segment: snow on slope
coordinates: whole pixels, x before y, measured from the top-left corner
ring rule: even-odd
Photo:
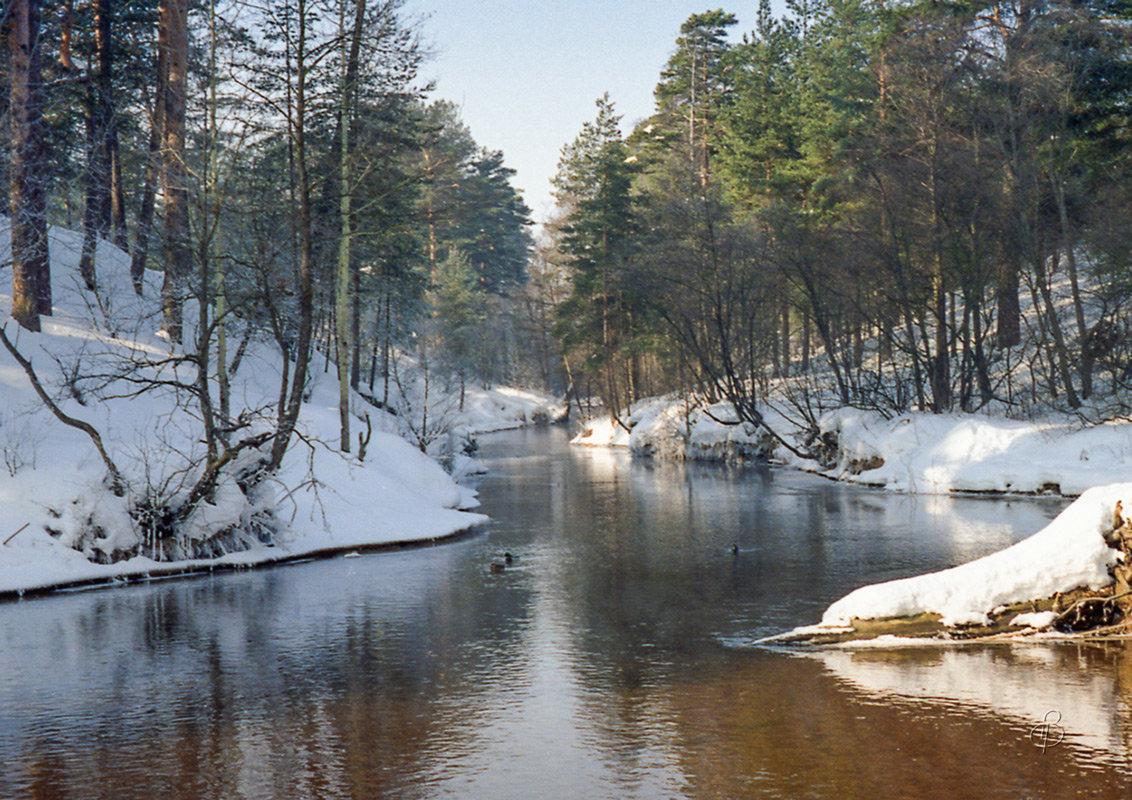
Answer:
[[[127,498],[116,497],[104,486],[105,467],[83,433],[60,424],[38,401],[23,371],[6,350],[0,350],[0,594],[129,575],[158,574],[211,564],[252,564],[356,547],[437,539],[482,523],[487,517],[467,511],[477,504],[472,491],[456,484],[437,462],[397,435],[399,420],[356,399],[355,415],[369,414],[375,427],[365,462],[335,452],[339,420],[334,376],[315,370],[300,425],[303,441],[295,441],[278,475],[250,499],[232,485],[221,485],[214,503],[202,503],[188,525],[217,529],[271,507],[284,528],[281,542],[211,560],[160,564],[140,556],[114,564],[95,564],[67,545],[94,521],[106,530],[99,547],[129,546],[138,536],[127,513]],[[118,367],[132,350],[159,356],[170,351],[162,336],[157,282],[148,282],[141,300],[133,294],[127,255],[106,244],[98,246],[98,294],[83,289],[77,270],[81,235],[55,228],[50,239],[55,315],[43,318],[43,331],[35,335],[8,323],[7,330],[66,412],[97,427],[121,470],[135,487],[149,477],[175,475],[189,455],[201,452],[200,433],[189,404],[177,405],[169,392],[158,389],[138,396],[107,398],[89,381],[70,381],[76,391],[67,390],[68,373]],[[498,389],[470,391],[469,413],[458,423],[471,432],[514,426],[557,406],[550,398]],[[269,408],[276,397],[282,364],[272,343],[253,343],[233,379],[233,401],[248,409]],[[12,298],[0,293],[0,315],[7,318]],[[0,253],[8,248],[6,225],[0,221]]]
[[[739,423],[733,409],[727,402],[698,406],[681,397],[670,396],[642,400],[630,407],[619,423],[607,415],[588,421],[572,442],[579,445],[599,447],[627,447],[634,455],[667,457],[709,461],[752,460],[767,451],[768,445],[762,432],[748,422]]]
[[[533,424],[551,424],[563,421],[567,417],[568,409],[565,405],[540,393],[508,387],[485,388],[481,387],[470,387],[467,391],[463,410],[457,414],[456,421],[458,427],[472,434],[477,434],[521,427]]]
[[[1074,497],[1093,486],[1132,479],[1132,423],[1124,421],[1086,427],[1075,422],[1042,420],[1025,422],[972,414],[934,414],[909,412],[888,420],[876,412],[845,408],[826,413],[820,420],[821,432],[835,434],[838,447],[835,464],[828,466],[798,457],[778,446],[773,455],[779,462],[833,478],[910,493],[939,494],[960,491],[1015,493],[1051,493]],[[606,416],[588,422],[574,441],[575,445],[627,447],[635,454],[710,460],[764,453],[774,444],[750,424],[733,424],[735,414],[727,404],[689,408],[681,398],[667,397],[639,401],[623,415],[624,428]],[[798,436],[798,429],[768,409],[767,420],[783,436]]]

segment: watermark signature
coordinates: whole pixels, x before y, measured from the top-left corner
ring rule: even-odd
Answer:
[[[1044,752],[1064,742],[1065,730],[1059,723],[1063,720],[1059,711],[1049,711],[1043,717],[1042,721],[1032,727],[1029,733],[1030,741]]]

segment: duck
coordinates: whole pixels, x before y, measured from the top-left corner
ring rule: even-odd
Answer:
[[[513,564],[516,558],[509,552],[505,552],[502,557],[502,561],[493,561],[489,568],[492,573],[501,573],[505,571],[507,567]]]

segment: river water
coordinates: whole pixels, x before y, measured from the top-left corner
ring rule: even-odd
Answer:
[[[565,430],[551,429],[484,436],[481,451],[492,472],[481,484],[482,508],[496,520],[485,532],[440,546],[313,562],[282,568],[67,594],[0,605],[0,798],[265,798],[450,798],[496,800],[539,798],[1116,798],[1132,788],[1132,652],[1120,645],[1013,646],[802,652],[753,647],[753,639],[817,620],[826,605],[859,584],[957,564],[1002,547],[1038,529],[1060,509],[1053,503],[901,496],[839,485],[794,472],[632,462],[625,454],[567,447]],[[510,567],[492,570],[505,551],[516,557]]]

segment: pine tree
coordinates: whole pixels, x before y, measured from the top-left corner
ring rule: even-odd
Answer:
[[[161,165],[161,179],[164,219],[164,279],[162,293],[166,333],[172,343],[180,343],[183,339],[183,304],[192,263],[189,218],[186,153],[186,108],[188,85],[189,33],[187,0],[163,0],[160,11],[158,47],[164,66],[160,87],[162,116]]]
[[[634,165],[617,129],[619,120],[607,95],[599,100],[596,121],[586,124],[574,142],[564,148],[555,185],[561,202],[571,203],[559,247],[566,256],[572,273],[570,297],[559,307],[558,337],[568,347],[582,345],[582,367],[601,382],[603,402],[612,415],[622,409],[626,395],[621,371],[626,350],[632,338],[630,316],[633,299],[631,272],[637,222],[631,188]]]
[[[709,180],[713,152],[717,144],[717,126],[721,112],[732,99],[733,77],[732,49],[727,40],[727,30],[737,23],[736,16],[720,10],[691,15],[682,25],[676,43],[676,50],[667,63],[655,92],[661,125],[668,128],[683,127],[690,158],[704,186]]]

